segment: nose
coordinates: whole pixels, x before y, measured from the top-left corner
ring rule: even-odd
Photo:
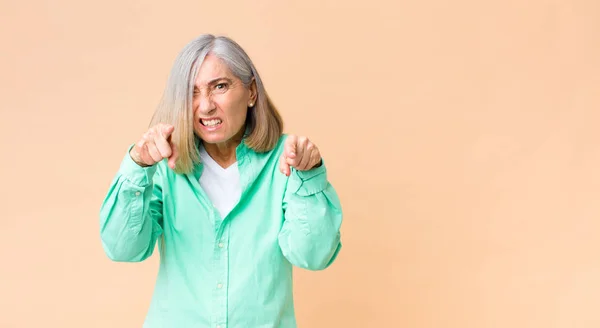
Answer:
[[[198,95],[199,99],[199,110],[201,114],[206,115],[211,114],[216,108],[215,104],[210,94],[201,93]]]

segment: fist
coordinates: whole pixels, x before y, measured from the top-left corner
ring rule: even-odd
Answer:
[[[175,165],[178,154],[177,148],[171,141],[171,135],[174,129],[173,125],[163,124],[158,124],[149,129],[130,151],[131,158],[139,165],[144,167],[153,165],[165,158],[168,158],[168,165],[174,170]]]
[[[280,171],[288,177],[291,173],[291,167],[301,171],[306,171],[321,165],[321,155],[316,145],[311,142],[307,137],[291,135],[289,135],[285,142],[283,154],[281,155],[280,162]]]

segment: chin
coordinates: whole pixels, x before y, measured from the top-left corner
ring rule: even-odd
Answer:
[[[221,136],[201,135],[201,139],[205,142],[207,143],[214,144],[225,142],[227,139],[222,137],[222,136]]]
[[[205,143],[214,144],[224,143],[228,141],[232,137],[227,137],[227,136],[221,133],[203,133],[199,135],[201,136],[200,137]]]

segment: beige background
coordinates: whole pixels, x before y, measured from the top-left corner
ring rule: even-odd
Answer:
[[[206,32],[229,35],[241,43],[255,61],[269,92],[285,117],[288,132],[308,135],[321,147],[344,206],[343,251],[335,265],[323,272],[296,271],[296,300],[300,327],[488,327],[600,327],[600,130],[600,1],[537,0],[311,1],[9,1],[0,1],[0,140],[1,150],[0,327],[140,327],[150,299],[159,258],[135,265],[111,263],[101,251],[97,211],[128,144],[136,140],[146,128],[177,51],[193,37]]]

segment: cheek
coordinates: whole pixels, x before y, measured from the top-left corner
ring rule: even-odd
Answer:
[[[217,100],[216,101],[218,108],[220,108],[228,119],[236,121],[245,119],[245,115],[247,108],[244,102],[237,99],[229,99],[224,97],[224,98]]]

